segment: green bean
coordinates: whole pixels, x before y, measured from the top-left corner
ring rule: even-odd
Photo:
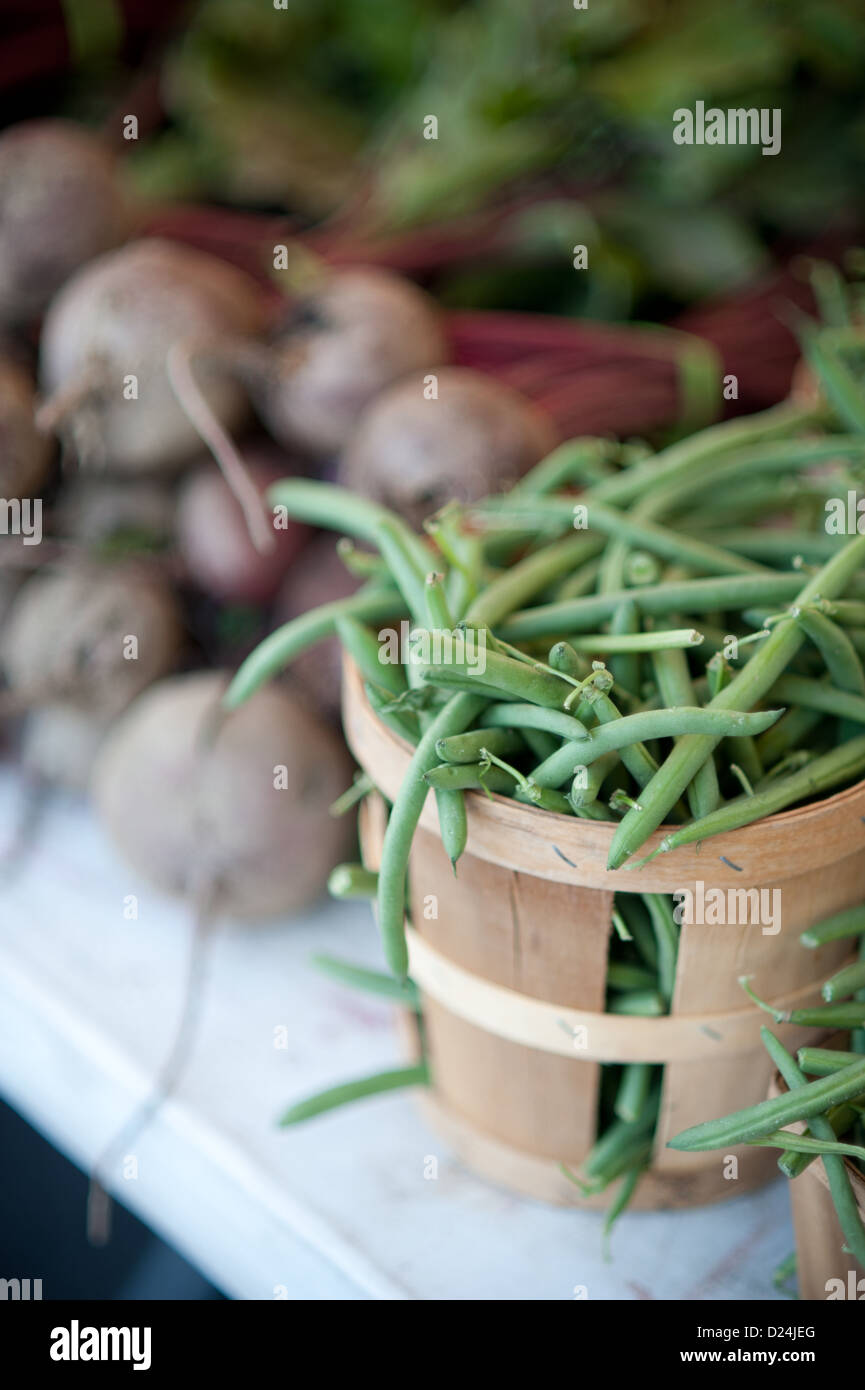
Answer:
[[[671,901],[667,896],[656,894],[643,894],[643,900],[648,910],[657,946],[659,985],[659,990],[668,1007],[672,999],[675,985],[679,939],[679,930],[674,918]]]
[[[855,1001],[827,1004],[814,1007],[800,1008],[789,1011],[781,1010],[759,998],[749,984],[750,977],[744,975],[739,981],[749,998],[778,1022],[799,1024],[805,1026],[830,1027],[836,1030],[855,1026],[865,1018],[865,1005]]]
[[[577,651],[612,653],[635,653],[654,652],[659,650],[688,648],[700,645],[703,640],[702,634],[692,629],[673,629],[633,633],[577,635],[571,636],[569,645]]]
[[[801,743],[821,721],[820,715],[814,710],[802,707],[795,707],[788,710],[778,722],[761,736],[756,744],[756,751],[763,768],[770,766],[778,762]],[[757,780],[763,781],[762,771]]]
[[[707,531],[714,536],[716,532],[719,538],[729,529],[757,528],[763,519],[787,510],[801,496],[803,488],[801,480],[796,477],[771,475],[750,480],[737,478],[733,489],[726,480],[718,486],[708,488],[697,496],[686,499],[684,507],[674,507],[676,525]],[[725,548],[737,550],[735,546],[727,547],[725,542]]]
[[[633,715],[623,716],[586,733],[584,738],[570,741],[532,772],[532,777],[542,786],[561,786],[581,765],[589,766],[598,758],[619,749],[624,763],[629,750],[654,738],[682,736],[708,730],[721,730],[719,738],[734,731],[759,732],[777,719],[782,711],[771,710],[748,714],[735,711],[715,711],[702,707],[646,710]],[[495,724],[501,712],[494,709],[490,714],[490,723]],[[655,765],[653,761],[647,775],[651,778]],[[511,712],[514,707],[502,706]],[[551,721],[546,727],[555,728]]]
[[[837,600],[816,605],[823,612],[842,626],[865,627],[865,602],[849,600]]]
[[[659,557],[712,575],[760,573],[764,568],[744,557],[730,553],[717,546],[659,524],[637,509],[630,513],[602,505],[593,500],[589,504],[589,522],[592,530],[600,530],[617,541],[624,539]],[[655,494],[651,511],[657,513],[663,504]]]
[[[719,510],[732,499],[744,498],[747,504],[744,515],[751,516],[755,499],[760,503],[769,495],[775,511],[786,502],[785,483],[802,486],[800,471],[816,463],[833,462],[841,458],[859,460],[865,453],[862,436],[836,435],[828,439],[787,440],[780,444],[772,443],[728,453],[714,460],[710,479],[700,470],[690,471],[657,483],[650,494],[661,512],[678,511],[695,496],[698,510],[704,512],[710,522],[719,515]],[[793,474],[789,479],[778,475]]]
[[[345,536],[339,538],[336,544],[336,552],[348,571],[357,577],[365,579],[376,579],[389,581],[388,570],[380,555],[359,549],[349,537]]]
[[[548,657],[549,665],[562,674],[581,681],[585,679],[590,673],[591,668],[585,658],[576,651],[572,645],[561,640],[551,648]]]
[[[641,665],[639,652],[623,652],[613,655],[609,663],[609,668],[615,685],[638,693],[640,686],[640,671]],[[616,608],[610,623],[610,636],[619,636],[625,634],[634,635],[640,632],[640,615],[637,607],[632,600],[625,600]]]
[[[857,991],[865,987],[865,962],[856,962],[843,968],[823,984],[821,992],[823,999],[828,1002],[832,1002],[857,996]]]
[[[657,973],[658,963],[658,949],[654,933],[646,917],[642,915],[639,906],[642,898],[635,895],[623,894],[619,896],[622,913],[625,918],[634,943],[641,958],[650,969]]]
[[[815,260],[808,264],[808,276],[817,306],[819,318],[822,323],[834,327],[848,328],[850,324],[847,285],[837,267],[826,262]]]
[[[597,801],[601,786],[613,767],[619,763],[618,752],[611,752],[588,766],[580,763],[574,771],[569,796],[572,806],[577,810],[584,809]]]
[[[725,549],[761,561],[768,561],[774,564],[789,564],[797,554],[812,563],[821,564],[832,557],[842,542],[842,538],[820,534],[763,528],[755,529],[718,530],[711,529]],[[707,525],[712,528],[711,517]]]
[[[331,872],[328,881],[328,890],[332,897],[342,899],[374,899],[377,893],[378,877],[376,873],[366,869],[363,865],[345,863],[336,866]]]
[[[760,782],[764,775],[764,768],[757,742],[752,736],[742,736],[740,737],[731,737],[728,741],[725,748],[731,767],[735,764],[739,767],[747,779],[752,783]],[[780,724],[785,716],[777,722]]]
[[[761,793],[767,788],[772,789],[779,777],[803,769],[814,761],[817,755],[816,750],[807,748],[793,749],[769,770],[755,788],[747,787],[748,794]]]
[[[513,791],[514,799],[557,814],[572,815],[572,808],[567,798],[554,790],[541,788],[516,769],[485,747],[482,752],[484,762],[489,766],[495,766],[510,776],[515,784]]]
[[[480,760],[481,748],[486,748],[502,757],[520,751],[523,742],[519,734],[514,730],[495,727],[486,727],[439,740],[436,746],[437,756],[445,763],[474,763]]]
[[[703,1151],[727,1147],[765,1136],[778,1128],[799,1120],[807,1120],[824,1115],[832,1106],[865,1093],[865,1058],[846,1070],[802,1085],[797,1090],[760,1102],[721,1119],[704,1122],[685,1130],[669,1142],[669,1147],[683,1151]]]
[[[647,551],[637,550],[629,550],[624,566],[624,577],[626,585],[630,587],[643,587],[656,584],[660,581],[661,573],[661,566],[658,558]],[[565,598],[563,593],[560,597]]]
[[[695,705],[694,692],[686,657],[682,651],[668,649],[656,651],[653,655],[653,670],[661,697],[668,706],[679,705]],[[695,817],[713,812],[720,800],[720,792],[714,762],[710,756],[687,788],[687,798],[692,813]]]
[[[490,634],[489,641],[495,651],[508,656],[531,668],[566,680],[572,687],[581,686],[584,682],[568,676],[554,667],[536,658],[527,652],[504,641]]]
[[[399,519],[386,515],[377,522],[374,531],[374,540],[388,567],[394,583],[402,595],[414,621],[422,626],[427,623],[427,602],[425,578],[429,568],[428,556],[424,567],[419,566],[415,548],[406,538],[406,527]],[[414,541],[413,532],[409,534]]]
[[[640,965],[625,961],[610,960],[608,964],[606,981],[608,989],[629,990],[655,989],[657,984],[656,974]]]
[[[375,713],[397,733],[412,744],[417,744],[419,729],[417,712],[408,708],[400,703],[399,698],[370,682],[366,682],[364,688],[366,696]]]
[[[609,480],[605,480],[591,490],[591,497],[621,505],[631,502],[648,490],[655,489],[676,478],[705,475],[699,465],[711,458],[728,457],[735,449],[745,453],[778,438],[784,438],[798,428],[805,429],[822,420],[821,410],[787,401],[754,415],[719,423],[662,450],[656,455]],[[785,439],[784,448],[796,447]]]
[[[865,1002],[859,1002],[854,1000],[822,1005],[809,1008],[799,1008],[783,1014],[777,1021],[797,1025],[823,1028],[844,1029],[853,1028],[865,1022]]]
[[[647,1100],[653,1076],[653,1068],[650,1064],[640,1063],[632,1063],[623,1067],[621,1076],[614,1103],[614,1113],[620,1119],[626,1121],[636,1121],[642,1112]]]
[[[609,823],[612,819],[610,812],[600,801],[589,802],[584,804],[580,804],[574,801],[571,792],[567,792],[568,801],[574,815],[582,819],[590,819],[596,821]]]
[[[643,614],[658,617],[675,611],[686,611],[692,614],[710,613],[716,610],[738,610],[762,603],[771,604],[794,598],[801,588],[801,578],[795,574],[767,574],[760,573],[668,583],[542,605],[515,613],[500,624],[500,635],[514,641],[561,634],[591,631],[610,618],[621,601],[632,598]]]
[[[383,660],[384,650],[373,632],[349,614],[344,614],[335,621],[335,631],[345,649],[355,662],[365,680],[379,686],[395,697],[401,695],[407,687],[405,674],[400,664]]]
[[[511,775],[515,783],[513,794],[515,800],[558,814],[571,815],[574,811],[566,796],[552,789],[543,788],[485,748],[484,753],[486,762],[496,765]]]
[[[538,496],[556,492],[564,486],[577,482],[591,482],[607,476],[615,476],[616,470],[608,462],[611,449],[610,441],[602,438],[581,437],[568,440],[556,448],[513,485],[511,491],[523,495]]]
[[[817,1139],[805,1134],[799,1135],[783,1129],[757,1139],[748,1141],[752,1146],[776,1147],[780,1149],[811,1156],[826,1155],[850,1156],[861,1161],[865,1160],[865,1148],[833,1139]]]
[[[809,330],[800,335],[805,357],[817,375],[826,397],[845,428],[858,433],[865,433],[865,407],[862,403],[861,384],[846,364],[826,332],[816,332]]]
[[[435,716],[422,736],[404,776],[393,804],[384,838],[379,875],[378,910],[379,927],[386,959],[391,971],[399,978],[406,977],[408,962],[405,934],[405,883],[410,847],[428,790],[424,776],[436,763],[436,744],[439,738],[465,731],[478,716],[486,703],[484,697],[460,694],[452,697]]]
[[[428,714],[444,702],[445,697],[443,692],[439,692],[429,687],[412,684],[412,667],[410,662],[404,669],[410,683],[407,689],[397,696],[390,695],[372,682],[365,683],[368,687],[377,691],[379,696],[386,697],[392,712],[421,715]]]
[[[798,1050],[797,1057],[802,1071],[816,1076],[832,1075],[861,1060],[860,1056],[853,1052],[817,1047],[803,1047]]]
[[[430,1084],[429,1073],[425,1062],[417,1065],[391,1070],[382,1071],[373,1075],[329,1088],[294,1104],[284,1113],[279,1121],[280,1126],[285,1127],[299,1123],[356,1100],[411,1086]]]
[[[609,1012],[622,1015],[653,1017],[660,1016],[667,1012],[665,1000],[659,991],[655,990],[632,991],[615,997],[609,1007]]]
[[[576,777],[582,767],[590,767],[613,751],[608,743],[604,751],[598,752],[597,745],[592,746],[589,739],[598,734],[598,730],[592,730],[592,734],[585,738],[564,744],[530,772],[538,787],[562,787],[569,777]],[[619,744],[621,760],[634,758],[633,748],[641,749],[642,758],[649,759],[649,754],[641,744],[625,745]],[[656,766],[653,761],[642,781],[643,785],[652,775],[652,770]],[[593,751],[595,756],[586,756]],[[589,801],[582,805],[590,805]]]
[[[497,793],[507,793],[513,790],[513,779],[497,767],[484,767],[479,763],[444,763],[430,769],[424,776],[428,785],[437,790],[479,790]]]
[[[609,1258],[609,1243],[612,1231],[617,1220],[630,1202],[639,1183],[648,1168],[651,1155],[651,1146],[647,1146],[647,1152],[644,1160],[635,1160],[622,1176],[622,1180],[606,1212],[602,1235],[603,1247],[607,1258]]]
[[[518,784],[514,792],[514,799],[523,803],[536,806],[540,809],[559,815],[573,815],[573,809],[567,797],[552,789],[541,788],[529,781],[525,787]]]
[[[462,510],[456,504],[443,507],[435,518],[428,519],[423,526],[448,562],[449,570],[446,580],[446,594],[449,608],[452,614],[462,616],[476,597],[484,577],[484,549],[479,536],[465,531],[461,526]]]
[[[378,547],[377,528],[384,519],[398,530],[418,572],[422,577],[430,568],[430,552],[423,540],[405,523],[386,508],[340,487],[308,479],[288,478],[276,483],[268,489],[267,500],[274,509],[281,508],[288,515],[316,526],[348,533]]]
[[[465,850],[468,834],[467,814],[461,789],[434,788],[440,837],[455,874],[457,864]],[[418,686],[419,672],[412,652],[408,664],[407,677],[413,687]],[[429,727],[431,716],[429,712],[423,711],[418,715],[421,734]],[[435,639],[443,634],[422,630],[413,633],[412,637],[431,636]],[[448,640],[452,634],[447,634]]]
[[[624,918],[615,905],[615,898],[614,905],[611,912],[611,923],[619,940],[629,942],[633,939]]]
[[[559,1164],[560,1171],[579,1189],[584,1197],[596,1195],[604,1191],[618,1177],[631,1171],[636,1166],[643,1168],[647,1166],[651,1153],[651,1140],[638,1136],[621,1142],[616,1152],[610,1156],[601,1169],[595,1176],[586,1179],[574,1173],[563,1163]]]
[[[536,705],[517,703],[503,703],[491,707],[487,713],[489,726],[497,728],[503,727],[530,728],[542,729],[550,733],[570,740],[584,742],[589,736],[589,732],[582,722],[564,711],[543,708]],[[563,783],[571,773],[566,773],[562,779]]]
[[[641,797],[642,809],[629,811],[615,832],[608,860],[608,869],[618,868],[660,824],[717,743],[717,738],[710,735],[693,735],[678,743]],[[805,635],[792,622],[777,625],[761,648],[735,677],[709,704],[708,710],[739,708],[749,709],[766,694],[798,651]],[[805,607],[818,597],[833,598],[844,591],[850,579],[865,562],[865,536],[854,538],[807,583],[798,600],[798,607]],[[797,796],[815,794],[827,786],[813,771],[820,765],[831,786],[833,774],[838,781],[856,772],[856,755],[865,753],[861,740],[853,740],[850,747],[855,751],[831,764],[818,758],[812,767],[797,775],[802,779]],[[792,792],[796,785],[793,777],[783,779],[786,790]],[[764,798],[777,800],[779,794],[776,788],[773,793],[763,793]],[[733,828],[722,820],[715,830]],[[782,799],[775,809],[791,803]],[[742,811],[740,807],[732,813],[733,820]]]
[[[497,652],[486,650],[484,664],[472,665],[464,660],[446,660],[442,662],[416,662],[421,681],[435,685],[466,690],[476,689],[478,685],[490,686],[503,694],[552,709],[560,709],[571,688],[564,680],[542,670],[529,666]]]
[[[589,494],[590,500],[580,499],[575,505],[587,506],[589,523],[592,532],[598,530],[619,540],[623,539],[667,560],[684,563],[701,572],[725,575],[764,573],[763,567],[745,558],[723,550],[719,547],[673,530],[637,516],[602,504]],[[475,505],[475,514],[482,516],[503,515],[514,518],[521,523],[539,527],[554,526],[561,530],[574,524],[575,513],[573,500],[568,498],[526,498],[504,494]]]
[[[465,614],[468,619],[482,621],[496,628],[515,608],[546,588],[560,576],[571,572],[582,562],[595,556],[604,548],[600,537],[581,535],[567,537],[563,540],[523,559],[489,584],[485,590],[472,602]],[[767,601],[774,601],[774,596]]]
[[[312,965],[326,976],[342,984],[389,1000],[415,1010],[420,1008],[420,997],[416,985],[410,980],[401,983],[391,976],[327,954],[315,954],[310,959]]]
[[[753,796],[743,795],[725,804],[712,813],[677,829],[665,837],[656,853],[665,853],[682,846],[699,842],[721,833],[726,833],[778,812],[799,801],[823,793],[840,782],[852,780],[865,771],[865,734],[819,757],[800,770],[778,779]]]
[[[794,610],[795,620],[818,649],[825,662],[831,680],[838,689],[865,697],[865,675],[861,662],[847,633],[829,618],[815,609],[806,607]]]
[[[636,799],[630,794],[626,788],[621,786],[614,788],[609,798],[607,803],[610,809],[615,813],[623,813],[628,808],[638,805]]]
[[[528,748],[536,760],[543,761],[553,753],[558,745],[558,740],[551,734],[542,730],[534,729],[524,726],[520,732]]]
[[[818,1154],[785,1148],[778,1158],[778,1168],[789,1180],[801,1175],[813,1162]],[[857,1109],[846,1103],[828,1110],[826,1117],[836,1138],[846,1133],[858,1115]],[[810,1130],[805,1130],[805,1137],[812,1137]]]
[[[647,1167],[651,1157],[652,1143],[649,1139],[635,1140],[625,1148],[615,1159],[610,1161],[601,1174],[586,1183],[578,1183],[585,1195],[594,1195],[603,1191],[619,1177],[631,1172],[636,1168],[642,1171]]]
[[[596,1141],[581,1165],[582,1172],[589,1178],[595,1178],[608,1171],[636,1141],[644,1140],[653,1129],[656,1122],[659,1093],[656,1087],[650,1094],[639,1117],[633,1121],[615,1120]]]
[[[465,850],[468,836],[467,814],[461,789],[445,788],[434,788],[441,841],[455,874],[457,864]]]
[[[611,678],[602,670],[596,672],[590,685],[586,687],[585,694],[591,711],[601,726],[618,725],[624,717],[608,692]],[[642,740],[638,739],[625,745],[621,750],[621,760],[628,773],[633,777],[639,788],[648,784],[657,768],[657,764]],[[559,761],[560,767],[564,756]]]
[[[555,597],[559,600],[563,600],[580,597],[591,592],[595,585],[600,571],[600,562],[592,560],[584,563],[576,570],[561,582],[555,590]]]
[[[444,578],[440,573],[431,572],[426,575],[425,587],[427,619],[431,628],[437,628],[448,631],[453,631],[454,623],[448,605],[444,589]]]
[[[403,602],[395,590],[366,586],[354,595],[322,605],[282,625],[262,641],[240,665],[223,698],[223,707],[228,710],[236,709],[282,670],[304,650],[334,633],[338,618],[349,616],[366,621],[374,621],[397,616],[404,611]]]
[[[358,771],[355,775],[351,786],[331,803],[328,809],[328,814],[334,818],[339,818],[348,813],[359,802],[375,789],[375,785],[372,779],[368,774]]]
[[[848,1246],[859,1261],[865,1263],[865,1233],[844,1161],[836,1155],[825,1155],[822,1160],[836,1212]],[[770,1030],[761,1028],[761,1039],[789,1089],[786,1096],[777,1097],[779,1101],[789,1100],[794,1108],[799,1097],[810,1094],[813,1099],[819,1088],[844,1090],[862,1064],[851,1066],[847,1071],[809,1083],[791,1055]],[[855,1098],[855,1092],[847,1091],[833,1097],[826,1105],[806,1111],[799,1105],[798,1113],[777,1122],[782,1126],[796,1119],[808,1120],[816,1139],[834,1140],[834,1133],[825,1112],[837,1105]],[[763,1103],[764,1107],[771,1105],[772,1101]]]
[[[772,1281],[773,1287],[786,1296],[794,1299],[798,1298],[796,1285],[797,1265],[797,1258],[795,1250],[778,1264],[772,1273]]]
[[[625,540],[610,538],[600,560],[597,588],[599,594],[617,592],[626,586],[625,568],[630,549],[629,543]]]

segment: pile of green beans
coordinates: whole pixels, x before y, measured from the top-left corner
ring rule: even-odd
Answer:
[[[406,888],[412,842],[428,793],[435,793],[442,839],[456,874],[467,837],[466,794],[509,797],[539,812],[610,824],[609,870],[636,870],[617,900],[608,1007],[616,1012],[662,1012],[670,1006],[675,954],[663,907],[638,890],[647,839],[663,826],[659,852],[669,854],[855,783],[865,775],[865,534],[831,536],[823,523],[824,498],[844,497],[865,478],[865,411],[852,408],[848,370],[830,343],[824,351],[809,339],[824,398],[814,407],[789,401],[759,415],[726,422],[653,452],[585,438],[561,446],[507,493],[468,506],[448,505],[417,534],[387,509],[328,484],[294,478],[273,485],[268,500],[289,516],[342,533],[345,562],[367,582],[356,594],[287,623],[264,641],[239,668],[224,699],[234,709],[311,644],[336,632],[359,670],[374,711],[412,750],[390,811],[378,873],[343,868],[332,881],[338,895],[374,895],[385,961],[398,985],[407,982]],[[657,1076],[626,1067],[603,1100],[610,1123],[633,1127],[657,1094]],[[841,1008],[865,1037],[865,959],[832,983],[825,1008]],[[646,1133],[626,1132],[625,1191],[645,1164]],[[393,632],[411,630],[394,657]],[[602,1180],[587,1167],[580,1182]]]

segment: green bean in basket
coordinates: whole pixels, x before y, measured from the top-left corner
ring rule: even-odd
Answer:
[[[307,646],[338,630],[359,668],[376,712],[413,750],[391,808],[375,888],[384,956],[398,982],[409,969],[404,925],[410,850],[426,797],[436,790],[442,834],[454,862],[466,842],[465,806],[476,796],[504,796],[539,811],[592,821],[610,825],[609,870],[631,869],[627,892],[616,898],[608,1008],[646,1016],[668,1010],[674,987],[678,933],[669,901],[640,893],[638,855],[648,837],[666,821],[665,854],[848,786],[865,776],[865,534],[833,535],[824,523],[824,502],[847,497],[865,458],[864,412],[854,404],[850,374],[838,373],[838,345],[815,334],[808,344],[824,393],[814,408],[789,401],[755,417],[725,422],[635,460],[609,440],[567,441],[507,494],[444,509],[418,534],[397,514],[328,484],[291,478],[272,487],[268,499],[286,513],[357,539],[378,553],[362,565],[369,582],[353,597],[307,615],[273,634],[242,664],[225,697],[228,708],[240,704]],[[656,1074],[604,1065],[598,1148],[608,1132],[624,1135],[614,1164],[626,1201],[648,1164],[659,1091]],[[796,1088],[796,1098],[761,1114],[745,1138],[766,1139],[786,1122],[778,1115],[819,1116],[850,1099],[864,1078],[854,1064]],[[865,1019],[863,963],[836,971],[811,1019]],[[381,669],[376,630],[383,621],[415,627],[415,640],[400,644],[401,664]],[[865,938],[862,916],[852,913],[811,930],[812,941]],[[337,891],[371,890],[373,879],[345,872],[333,883]],[[716,1127],[682,1136],[689,1147],[743,1131]],[[859,1143],[818,1129],[811,1136],[821,1143]],[[638,1114],[644,1130],[621,1131]],[[343,1099],[376,1091],[361,1084]],[[342,547],[348,564],[358,563],[352,547]],[[600,1181],[584,1167],[582,1181]]]

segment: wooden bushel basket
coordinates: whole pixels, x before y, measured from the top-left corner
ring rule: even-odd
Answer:
[[[851,1255],[843,1252],[844,1238],[833,1204],[824,1168],[821,1162],[813,1162],[791,1185],[791,1200],[797,1252],[797,1274],[800,1298],[809,1301],[825,1301],[832,1291],[834,1296],[865,1301],[865,1268]],[[865,1177],[848,1161],[848,1167],[861,1217],[865,1223]],[[843,1294],[830,1282],[839,1280],[843,1289]]]
[[[410,860],[410,974],[421,989],[424,1026],[433,1079],[431,1098],[424,1103],[432,1123],[469,1165],[487,1177],[529,1196],[572,1205],[587,1205],[558,1168],[558,1161],[577,1166],[596,1137],[600,1063],[641,1061],[665,1064],[653,1165],[637,1189],[634,1206],[646,1208],[697,1205],[740,1194],[772,1178],[777,1155],[765,1148],[736,1147],[737,1177],[725,1153],[682,1153],[664,1147],[679,1130],[764,1099],[773,1070],[758,1035],[765,1016],[744,997],[738,977],[752,974],[756,988],[784,1009],[819,1001],[820,985],[850,954],[843,940],[812,952],[803,949],[797,937],[802,929],[865,898],[865,788],[865,782],[825,800],[658,859],[641,870],[605,870],[612,824],[558,816],[497,796],[467,793],[468,847],[455,878],[438,839],[435,798],[426,801]],[[613,892],[674,893],[700,882],[709,888],[781,888],[782,928],[777,935],[764,934],[759,925],[682,925],[672,1012],[661,1018],[636,1018],[604,1013]],[[395,798],[412,750],[373,714],[356,668],[346,661],[342,704],[346,737],[357,760],[386,798]],[[377,868],[385,821],[382,798],[368,798],[360,824],[367,865]],[[788,1028],[784,1038],[792,1048],[813,1037],[813,1030]],[[608,1194],[587,1204],[606,1205]]]
[[[844,1236],[836,1214],[823,1164],[816,1159],[806,1170],[790,1183],[791,1206],[795,1233],[797,1278],[800,1298],[807,1301],[826,1301],[832,1293],[835,1298],[865,1300],[865,1268],[851,1255],[844,1252]],[[845,1160],[863,1223],[865,1223],[865,1178],[850,1160]],[[821,1047],[849,1048],[848,1034],[837,1034],[818,1043]],[[777,1073],[770,1088],[770,1095],[776,1095],[786,1088]]]

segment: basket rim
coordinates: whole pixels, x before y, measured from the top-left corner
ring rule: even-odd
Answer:
[[[712,838],[713,854],[701,855],[702,844],[683,847],[635,872],[626,866],[612,872],[606,868],[607,852],[617,824],[575,819],[524,805],[496,793],[466,792],[470,853],[482,859],[539,877],[613,891],[672,892],[696,880],[707,889],[775,884],[836,863],[853,854],[865,852],[865,779],[818,801],[773,814],[749,825]],[[368,702],[359,670],[346,653],[343,660],[343,721],[346,738],[356,759],[390,801],[395,797],[412,753],[411,745],[384,724]],[[420,823],[425,829],[438,829],[434,798],[427,798]],[[647,841],[646,850],[657,848],[670,826],[660,826]]]

